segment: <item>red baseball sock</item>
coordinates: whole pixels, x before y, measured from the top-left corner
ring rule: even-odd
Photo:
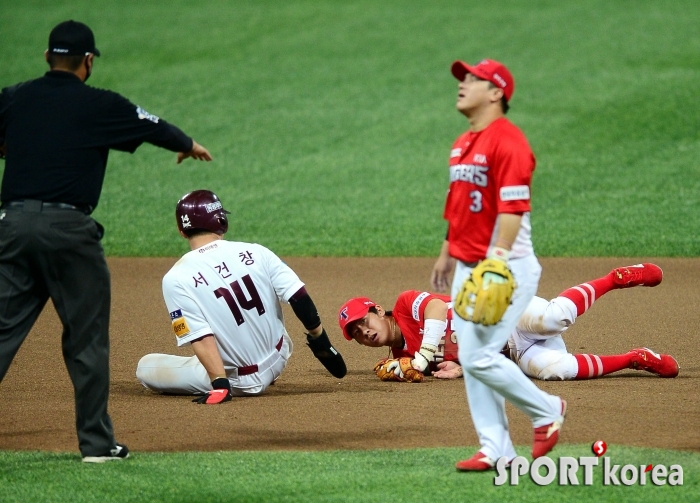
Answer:
[[[588,310],[596,300],[606,293],[615,288],[612,272],[605,276],[570,288],[559,294],[560,297],[565,297],[571,300],[577,306],[577,316],[580,316]]]
[[[576,380],[596,378],[627,368],[631,365],[631,356],[628,352],[627,354],[603,356],[588,354],[575,354],[574,356],[578,364],[578,370],[575,378]]]

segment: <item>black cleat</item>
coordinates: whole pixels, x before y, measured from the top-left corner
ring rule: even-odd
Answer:
[[[335,378],[342,378],[347,374],[347,369],[344,361],[341,355],[332,345],[324,328],[322,334],[316,338],[314,338],[307,334],[307,344],[312,351],[314,355]]]
[[[129,457],[129,450],[125,445],[117,443],[115,447],[108,452],[98,456],[84,456],[82,459],[83,462],[90,463],[103,463],[109,461],[117,461],[125,459]]]

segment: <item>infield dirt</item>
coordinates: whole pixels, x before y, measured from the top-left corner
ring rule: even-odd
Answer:
[[[302,326],[285,305],[288,331],[295,345],[290,362],[278,381],[261,397],[235,399],[218,407],[191,404],[191,397],[158,395],[144,388],[135,377],[136,364],[142,355],[153,352],[191,355],[191,348],[177,349],[161,293],[161,280],[176,258],[112,258],[107,260],[112,273],[111,378],[110,412],[118,439],[134,451],[289,450],[350,449],[474,446],[478,444],[466,403],[463,380],[443,381],[428,377],[422,384],[381,383],[371,370],[375,361],[386,356],[389,350],[363,347],[343,339],[336,322],[337,308],[348,298],[362,295],[390,308],[399,292],[408,289],[427,289],[433,258],[291,258],[285,259],[306,284],[332,340],[347,361],[348,375],[339,381],[326,372],[306,346]],[[542,258],[543,272],[538,295],[550,299],[568,287],[605,274],[614,267],[652,260],[664,269],[664,282],[656,288],[636,288],[610,292],[599,300],[564,336],[570,353],[617,354],[642,346],[675,356],[682,370],[676,379],[662,379],[646,372],[627,370],[594,381],[536,382],[540,388],[568,399],[569,411],[561,436],[562,443],[589,443],[602,438],[606,443],[700,451],[700,364],[696,361],[700,340],[700,291],[696,286],[700,273],[700,259]],[[0,387],[0,449],[22,449],[77,452],[72,387],[60,353],[61,325],[50,302],[19,352]],[[515,444],[530,445],[533,431],[525,415],[508,405],[512,436]],[[473,447],[466,447],[465,454],[472,455]]]

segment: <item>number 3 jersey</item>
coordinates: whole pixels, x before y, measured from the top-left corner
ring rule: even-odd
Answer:
[[[178,346],[182,346],[209,334],[214,334],[225,368],[240,367],[261,362],[274,351],[285,331],[284,322],[280,301],[287,302],[304,284],[292,270],[273,252],[258,244],[217,240],[184,255],[163,278],[163,294],[171,319]]]
[[[523,133],[507,119],[500,117],[483,130],[478,132],[467,131],[454,142],[450,157],[450,184],[443,217],[450,223],[448,237],[450,255],[464,262],[476,262],[486,257],[488,249],[497,234],[496,222],[499,213],[522,213],[521,227],[511,251],[511,259],[532,255],[533,249],[530,234],[530,184],[535,165],[535,158]]]

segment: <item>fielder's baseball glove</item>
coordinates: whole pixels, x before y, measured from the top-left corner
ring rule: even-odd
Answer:
[[[492,258],[487,258],[478,263],[462,286],[455,300],[453,311],[463,319],[487,326],[497,324],[501,319],[511,301],[516,285],[514,278],[506,262]]]
[[[374,370],[378,377],[383,381],[416,382],[422,382],[424,377],[423,373],[413,368],[411,364],[411,358],[406,357],[395,359],[389,359],[385,358],[378,361],[375,365]]]

